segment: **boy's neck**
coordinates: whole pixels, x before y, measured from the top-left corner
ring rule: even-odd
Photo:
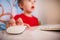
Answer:
[[[29,16],[27,17],[32,17],[32,13],[24,12],[24,15]]]

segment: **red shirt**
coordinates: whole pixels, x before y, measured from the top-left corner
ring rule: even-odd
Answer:
[[[39,25],[38,20],[37,18],[33,16],[31,17],[29,17],[23,14],[18,14],[20,15],[16,15],[14,18],[16,21],[18,18],[22,18],[23,22],[29,24],[31,26],[35,26]]]

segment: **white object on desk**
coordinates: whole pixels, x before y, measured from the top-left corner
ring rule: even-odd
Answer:
[[[41,25],[40,28],[42,30],[60,30],[60,25]]]
[[[21,33],[25,30],[26,26],[12,26],[8,28],[7,27],[7,31],[6,29],[7,33],[13,34],[17,34]]]

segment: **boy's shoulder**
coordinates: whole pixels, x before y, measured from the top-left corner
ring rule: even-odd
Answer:
[[[18,14],[14,16],[15,21],[16,20],[21,17],[22,19],[23,15],[24,14]]]
[[[34,17],[32,18],[38,19],[36,16],[32,15]]]
[[[22,13],[20,14],[15,15],[15,17],[22,16],[23,14]]]

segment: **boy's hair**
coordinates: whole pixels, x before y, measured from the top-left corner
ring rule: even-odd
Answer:
[[[18,7],[20,3],[21,5],[23,2],[23,0],[18,0],[17,4],[18,2]],[[22,10],[24,9],[20,7]]]

